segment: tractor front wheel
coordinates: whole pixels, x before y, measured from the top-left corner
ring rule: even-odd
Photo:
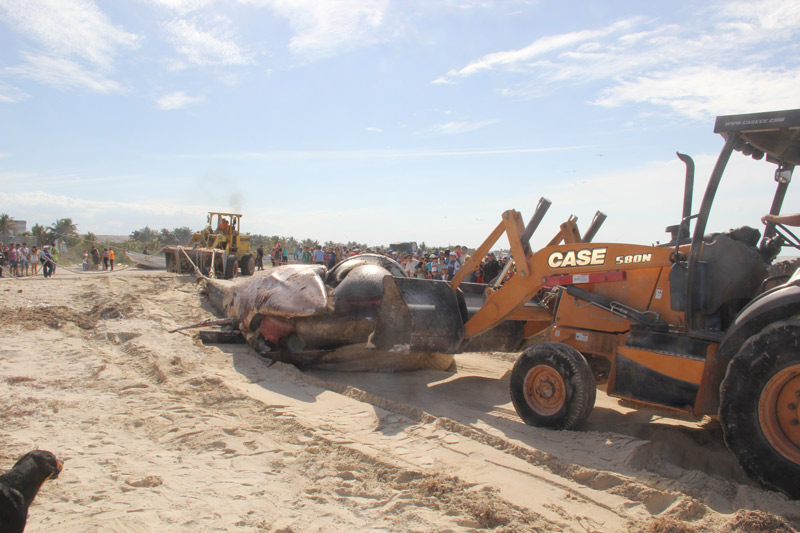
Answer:
[[[248,253],[242,256],[239,260],[239,270],[243,276],[251,276],[255,271],[255,260],[252,254]]]
[[[232,279],[236,274],[238,269],[237,266],[237,261],[235,256],[232,255],[227,257],[224,269],[223,278],[227,280]]]
[[[510,383],[511,397],[517,413],[526,424],[554,429],[573,429],[582,423],[589,415],[594,406],[596,395],[596,386],[592,372],[585,358],[575,349],[567,345],[554,342],[543,342],[532,346],[523,353],[513,367]]]
[[[765,486],[782,492],[794,499],[800,499],[800,395],[800,327],[786,322],[769,326],[746,341],[730,363],[720,389],[720,419],[726,444],[747,474]]]

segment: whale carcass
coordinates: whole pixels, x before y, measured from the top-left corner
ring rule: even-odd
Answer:
[[[363,254],[346,259],[330,270],[320,265],[285,265],[271,269],[264,275],[233,281],[207,279],[207,290],[210,302],[224,316],[235,320],[242,334],[250,346],[264,356],[303,367],[311,367],[345,371],[395,371],[422,368],[446,369],[453,363],[452,342],[443,349],[431,346],[418,349],[409,341],[385,334],[379,336],[377,344],[373,334],[378,329],[391,332],[400,317],[391,310],[393,279],[406,277],[401,266],[393,260],[377,254]],[[446,335],[459,335],[457,330]],[[443,282],[443,289],[450,290]]]

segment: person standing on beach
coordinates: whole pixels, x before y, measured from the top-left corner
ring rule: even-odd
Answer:
[[[282,258],[282,247],[279,241],[275,246],[272,251],[272,266],[280,266]]]
[[[53,256],[48,245],[44,245],[41,255],[42,270],[45,279],[52,276],[54,272],[55,268],[55,261]]]
[[[9,248],[7,255],[7,261],[9,266],[10,272],[10,276],[14,277],[19,275],[18,266],[18,245],[12,244]]]
[[[53,242],[50,247],[51,263],[51,267],[52,269],[50,275],[51,277],[55,272],[59,257],[59,251],[57,246],[55,242]]]
[[[264,270],[263,264],[264,252],[263,245],[259,245],[257,249],[256,264],[257,270]]]
[[[114,263],[115,255],[114,250],[110,248],[108,253],[109,257],[110,270],[113,271],[114,269]]]
[[[27,276],[29,275],[30,258],[30,250],[28,247],[26,242],[23,241],[21,251],[22,256],[21,271],[24,267],[24,275]]]
[[[93,244],[91,251],[92,260],[93,264],[93,270],[99,270],[100,260],[100,254],[96,247]]]
[[[30,256],[31,272],[34,277],[38,274],[38,270],[41,257],[41,253],[39,249],[34,245],[31,250]]]
[[[109,258],[108,249],[106,248],[105,247],[102,253],[103,269],[104,271],[108,270],[108,262]]]

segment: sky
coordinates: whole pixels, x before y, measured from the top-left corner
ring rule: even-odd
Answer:
[[[609,216],[594,241],[649,244],[669,240],[664,227],[680,222],[684,171],[675,151],[693,156],[696,166],[695,210],[724,139],[712,130],[718,115],[800,108],[800,2],[781,0],[715,1],[365,0],[0,0],[0,211],[31,225],[71,217],[81,233],[124,235],[141,228],[203,227],[207,210],[241,212],[243,232],[382,246],[397,241],[476,247],[494,230],[505,210],[517,209],[527,221],[542,196],[554,203],[532,240],[535,247],[547,242],[571,214],[585,230],[597,210]],[[774,194],[773,165],[734,154],[707,228],[717,232],[747,224],[758,228]],[[790,187],[783,209],[800,212],[797,189]]]

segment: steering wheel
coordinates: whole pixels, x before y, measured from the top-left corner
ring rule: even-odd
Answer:
[[[774,229],[776,236],[780,238],[787,246],[800,250],[800,238],[799,238],[783,224],[775,223],[774,225]]]

